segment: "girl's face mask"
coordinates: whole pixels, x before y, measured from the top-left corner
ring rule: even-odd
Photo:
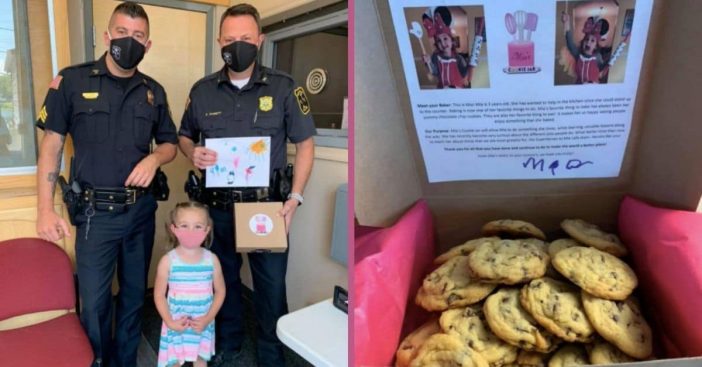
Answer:
[[[175,225],[171,225],[171,230],[178,240],[179,244],[184,247],[190,249],[196,248],[201,246],[207,236],[209,231],[208,229],[202,230],[193,230],[182,228],[176,228]]]

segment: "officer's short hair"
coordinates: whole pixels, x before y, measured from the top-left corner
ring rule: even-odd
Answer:
[[[140,5],[132,1],[126,1],[116,6],[114,10],[110,19],[109,26],[112,26],[113,19],[116,14],[123,14],[128,16],[132,18],[142,18],[146,20],[147,26],[147,33],[149,30],[149,19],[147,14],[144,8]]]
[[[224,21],[227,17],[240,16],[244,15],[248,15],[253,17],[258,27],[258,32],[261,33],[260,17],[257,9],[253,6],[249,4],[245,3],[240,3],[232,6],[227,9],[222,16],[220,22],[220,31],[221,33],[221,28]]]

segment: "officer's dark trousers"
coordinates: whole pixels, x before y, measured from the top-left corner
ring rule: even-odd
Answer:
[[[260,366],[280,367],[285,365],[282,344],[276,336],[276,324],[279,318],[288,312],[285,280],[287,268],[288,251],[284,253],[262,253],[248,254],[254,289],[254,310],[257,321],[257,346],[258,362]],[[216,318],[216,352],[240,349],[244,338],[244,327],[240,272],[242,264],[242,255],[235,252],[233,216],[231,212],[217,209],[209,209],[214,223],[214,239],[211,249],[220,259],[226,286],[226,295],[224,303]]]
[[[140,341],[142,310],[154,238],[156,202],[151,195],[146,195],[138,200],[126,213],[117,214],[106,212],[96,212],[90,222],[90,227],[86,241],[87,220],[84,215],[77,216],[76,256],[80,298],[82,304],[80,318],[90,340],[96,359],[93,366],[128,367],[136,366],[137,349]],[[114,341],[112,335],[112,282],[115,266],[118,274],[119,288],[116,303]]]

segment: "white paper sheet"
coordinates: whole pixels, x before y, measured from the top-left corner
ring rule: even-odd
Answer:
[[[270,167],[270,137],[245,137],[205,139],[205,146],[217,152],[217,163],[206,170],[206,187],[266,187],[270,185],[269,179]]]
[[[410,99],[414,122],[430,182],[499,179],[550,179],[618,176],[629,134],[652,7],[652,0],[542,1],[507,0],[487,1],[389,0],[390,7]],[[570,24],[575,52],[566,47],[565,23]],[[580,41],[588,34],[597,42],[597,47],[581,46]],[[591,64],[588,55],[601,63]],[[582,83],[591,80],[600,83]]]

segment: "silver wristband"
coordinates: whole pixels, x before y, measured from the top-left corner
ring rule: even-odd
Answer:
[[[288,195],[287,199],[294,199],[298,201],[300,206],[302,204],[304,200],[303,196],[299,193],[293,192]]]

